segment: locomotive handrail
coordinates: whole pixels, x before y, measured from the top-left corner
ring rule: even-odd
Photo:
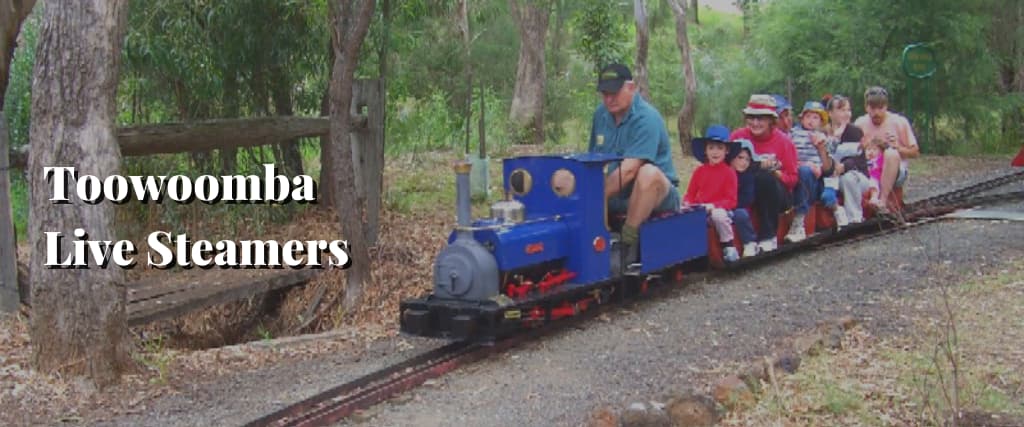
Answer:
[[[453,228],[457,231],[477,231],[490,230],[509,227],[548,221],[560,221],[563,219],[563,215],[559,214],[552,217],[543,217],[535,218],[514,223],[504,222],[497,224],[481,226],[456,226]]]

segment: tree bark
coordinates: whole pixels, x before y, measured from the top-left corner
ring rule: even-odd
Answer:
[[[5,116],[0,109],[0,147],[4,148],[0,153],[0,313],[11,313],[18,310],[20,301],[17,262],[17,249],[15,231],[13,224],[13,213],[10,195],[9,166],[9,153],[6,149],[9,143],[9,135]]]
[[[46,232],[59,232],[71,241],[75,228],[84,228],[91,240],[116,240],[112,223],[114,206],[109,203],[87,204],[80,201],[57,205],[49,201],[51,191],[42,169],[48,166],[74,166],[79,173],[103,177],[119,173],[121,156],[115,136],[116,106],[115,102],[124,26],[128,8],[126,0],[65,0],[49,2],[45,10],[37,46],[32,93],[29,171],[31,186],[29,225],[32,260],[45,260],[47,255]],[[69,269],[32,268],[30,273],[33,307],[31,329],[34,363],[43,372],[59,371],[85,375],[100,387],[116,382],[128,364],[124,277],[122,269],[117,267],[101,268],[88,256],[87,268]],[[68,257],[70,244],[66,242],[58,252],[59,260]]]
[[[676,26],[676,41],[681,54],[681,64],[685,82],[685,96],[683,105],[678,115],[677,123],[679,134],[679,143],[683,154],[687,156],[690,152],[690,143],[697,105],[697,83],[687,33],[686,11],[685,0],[668,0],[675,16]]]
[[[464,124],[465,136],[465,150],[467,155],[469,154],[471,139],[473,85],[472,80],[473,76],[471,58],[471,38],[469,26],[468,9],[468,0],[458,0],[457,9],[457,20],[456,24],[463,44],[464,76],[466,87],[466,93],[464,101],[464,112],[465,120]]]
[[[282,69],[277,67],[273,81],[272,96],[276,115],[289,117],[294,115],[292,101],[291,84],[288,78]],[[304,174],[301,153],[299,147],[299,140],[296,138],[292,138],[278,144],[278,161],[283,163],[284,169],[288,175],[295,176]]]
[[[21,26],[35,4],[35,0],[5,0],[0,2],[0,65],[0,134],[0,186],[0,312],[15,312],[19,305],[17,259],[16,242],[10,191],[9,169],[10,165],[9,151],[10,147],[6,118],[3,112],[6,91],[9,80],[10,64],[12,60]]]
[[[699,0],[691,0],[690,4],[690,8],[693,19],[693,23],[696,25],[700,25],[699,18]]]
[[[328,151],[336,167],[337,179],[334,197],[342,227],[347,236],[351,264],[347,275],[343,306],[346,312],[350,312],[357,307],[361,299],[364,285],[372,283],[372,270],[369,260],[368,242],[365,216],[365,201],[355,187],[354,162],[351,146],[350,125],[350,108],[353,92],[354,75],[361,46],[366,35],[374,8],[375,0],[342,0],[331,3],[332,46],[335,56],[333,63],[329,90],[330,96],[330,135],[331,145]]]
[[[562,75],[566,66],[563,56],[562,49],[565,39],[565,22],[569,14],[567,0],[557,0],[553,3],[555,18],[554,30],[552,36],[551,48],[552,70],[558,76]]]
[[[512,134],[516,143],[542,144],[544,140],[544,97],[546,80],[545,69],[545,42],[549,16],[549,4],[547,0],[509,0],[511,12],[516,23],[521,42],[520,46],[514,93],[510,111],[510,123],[514,128]]]
[[[636,26],[636,44],[637,48],[636,59],[634,66],[634,79],[638,85],[642,97],[647,101],[651,101],[647,66],[647,62],[649,39],[649,30],[645,0],[634,0],[634,15]]]

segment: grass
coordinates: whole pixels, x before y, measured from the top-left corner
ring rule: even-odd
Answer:
[[[170,366],[174,359],[174,354],[166,348],[164,337],[161,335],[154,339],[143,342],[141,351],[133,355],[133,358],[149,370],[154,372],[158,375],[149,381],[154,384],[165,384],[168,378]]]
[[[941,336],[940,317],[917,313],[915,328],[902,337],[879,339],[860,327],[853,329],[844,340],[843,350],[805,359],[796,375],[780,378],[775,387],[767,386],[757,405],[744,411],[729,414],[723,425],[784,425],[791,426],[849,425],[943,425],[950,408],[939,381],[940,373],[948,383],[951,373],[947,361],[934,356],[934,349]],[[1024,265],[1020,259],[1013,268],[973,277],[950,287],[959,335],[957,351],[961,372],[961,406],[964,410],[1024,416],[1024,352],[1019,351],[1024,347]],[[942,301],[938,290],[930,290],[915,300],[933,304],[923,310],[934,314]]]

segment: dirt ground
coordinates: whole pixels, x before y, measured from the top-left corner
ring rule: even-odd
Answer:
[[[329,331],[322,335],[296,339],[281,338],[290,324],[273,325],[269,320],[253,343],[202,350],[181,349],[171,345],[166,330],[190,336],[219,333],[214,330],[229,317],[261,303],[255,300],[232,304],[196,313],[175,321],[132,331],[139,339],[134,354],[136,368],[121,385],[99,392],[80,380],[32,371],[27,319],[7,318],[0,329],[0,422],[7,424],[73,424],[118,419],[115,423],[161,424],[176,412],[205,395],[213,401],[202,406],[207,409],[221,407],[230,413],[230,394],[212,392],[228,383],[245,390],[282,388],[281,397],[254,405],[254,409],[282,406],[300,394],[311,394],[323,387],[322,381],[338,381],[437,343],[398,337],[395,313],[400,300],[428,291],[430,266],[455,218],[444,197],[432,202],[445,208],[425,208],[413,202],[399,211],[388,210],[384,215],[380,244],[372,252],[375,268],[375,285],[367,292],[365,304],[357,313],[342,313],[334,302],[341,293],[330,294],[321,304],[322,316],[314,330]],[[1004,168],[1009,160],[998,158],[966,158],[926,157],[911,164],[911,178],[907,193],[910,200],[951,189],[975,177]],[[386,199],[399,191],[421,191],[408,181],[422,175],[417,185],[443,188],[451,185],[449,155],[422,155],[414,161],[396,161],[389,164]],[[311,211],[265,237],[295,239],[339,234],[335,220],[323,212]],[[318,283],[291,291],[281,311],[287,317],[303,310],[319,286],[339,287],[343,280],[340,272],[323,276]],[[334,363],[345,368],[343,373],[319,374],[320,382],[303,380],[310,373],[298,373],[312,365],[324,369],[324,358],[336,357]],[[238,424],[241,420],[221,414],[200,418],[185,418],[193,423]],[[675,159],[681,176],[686,177],[697,163],[691,159]],[[607,356],[620,360],[627,347],[612,345]],[[284,374],[283,378],[260,385],[260,378]],[[495,178],[500,171],[500,164],[495,160],[490,169]],[[282,391],[303,384],[295,394]],[[732,339],[728,335],[715,338],[720,343]],[[263,369],[277,369],[278,374],[265,374]],[[475,211],[485,210],[486,205],[477,205]]]

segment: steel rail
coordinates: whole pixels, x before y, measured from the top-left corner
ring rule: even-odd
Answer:
[[[464,342],[452,343],[424,353],[392,366],[384,368],[350,382],[332,388],[248,423],[246,427],[281,426],[322,426],[338,422],[358,410],[364,409],[454,370],[460,366],[478,361],[527,341],[563,328],[550,326],[497,341],[489,346]],[[934,221],[941,216],[961,208],[1000,201],[1024,199],[1024,190],[979,196],[978,192],[990,190],[1024,178],[1024,171],[1009,174],[907,204],[903,212],[879,217],[837,232],[813,237],[801,243],[781,246],[778,250],[730,264],[728,270],[732,271],[782,255],[811,247],[832,247],[876,237]],[[564,326],[593,317],[602,310],[591,310],[582,315],[557,322]]]

